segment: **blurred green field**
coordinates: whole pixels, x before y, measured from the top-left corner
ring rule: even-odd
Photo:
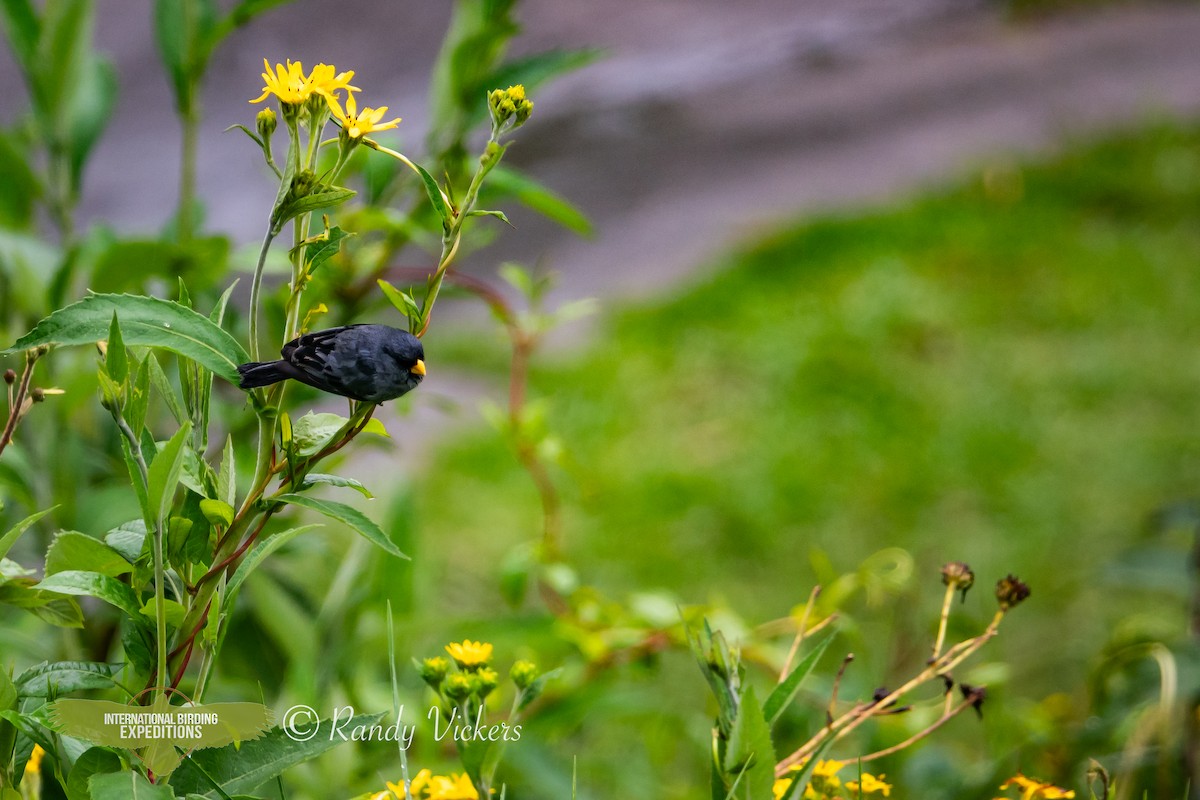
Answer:
[[[1156,534],[1155,514],[1195,497],[1200,483],[1200,366],[1195,339],[1200,301],[1200,130],[1162,125],[1095,144],[1076,143],[1043,164],[1000,159],[955,185],[892,206],[807,220],[717,262],[714,278],[667,298],[606,314],[591,346],[536,369],[533,393],[548,400],[548,425],[566,449],[557,478],[566,496],[566,556],[584,581],[612,595],[663,588],[684,604],[724,603],[754,624],[787,614],[815,584],[854,570],[878,551],[899,547],[912,556],[914,578],[855,605],[842,648],[860,655],[846,680],[867,693],[922,662],[941,598],[937,570],[946,560],[967,560],[980,576],[959,633],[977,630],[991,610],[994,580],[1012,571],[1032,585],[1033,599],[1016,611],[978,673],[997,685],[981,726],[963,718],[924,751],[893,763],[899,797],[995,795],[992,779],[1022,769],[1077,782],[1079,757],[1066,742],[1110,750],[1129,729],[1098,730],[1086,682],[1103,668],[1097,656],[1114,636],[1141,637],[1140,614],[1171,636],[1186,636],[1186,539]],[[436,614],[494,609],[501,601],[495,586],[496,565],[538,534],[539,505],[532,485],[498,437],[489,431],[468,434],[445,448],[414,493],[420,551],[417,590]],[[701,677],[680,657],[652,676],[632,675],[627,718],[593,709],[562,746],[578,754],[583,796],[606,796],[605,785],[639,796],[700,797],[706,779]],[[632,706],[652,698],[659,708],[688,708],[685,720],[650,731],[656,756],[630,754],[642,746]],[[503,362],[465,338],[431,343],[440,361]],[[1129,688],[1132,704],[1158,690],[1151,672],[1149,682]]]

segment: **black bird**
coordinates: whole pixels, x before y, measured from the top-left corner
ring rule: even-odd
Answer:
[[[365,402],[379,403],[400,397],[415,388],[426,374],[422,342],[409,332],[379,324],[355,324],[305,334],[286,344],[281,351],[282,359],[270,362],[250,362],[239,366],[240,387],[247,390],[269,385],[291,378],[321,390]]]

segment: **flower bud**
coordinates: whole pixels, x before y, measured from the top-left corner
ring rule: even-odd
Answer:
[[[261,138],[265,141],[270,139],[277,127],[277,117],[274,110],[269,107],[265,107],[256,116],[256,128]]]
[[[471,675],[472,682],[475,684],[475,693],[480,701],[484,700],[499,684],[499,675],[494,669],[488,668],[484,668]]]
[[[1010,574],[998,582],[996,588],[996,597],[1002,611],[1007,611],[1019,604],[1029,597],[1031,589],[1014,575]]]
[[[4,375],[4,379],[7,384],[11,385],[15,382],[16,378],[16,374],[14,370],[10,368],[5,371]]]
[[[30,390],[31,399],[36,403],[45,401],[45,391],[40,387],[35,387]]]
[[[520,127],[529,117],[533,108],[533,102],[527,99],[523,85],[518,84],[503,90],[498,89],[489,92],[488,97],[489,108],[494,124],[497,129],[512,120],[511,128]]]
[[[540,675],[537,666],[532,662],[525,660],[520,660],[513,665],[510,671],[510,677],[518,689],[523,691],[529,687],[536,679]]]
[[[445,696],[451,700],[456,702],[460,702],[467,699],[473,692],[476,687],[472,685],[472,681],[467,675],[460,673],[456,673],[448,676],[443,684],[442,691]]]
[[[449,662],[444,657],[434,657],[424,659],[420,666],[420,676],[425,683],[436,691],[445,678],[449,670]]]

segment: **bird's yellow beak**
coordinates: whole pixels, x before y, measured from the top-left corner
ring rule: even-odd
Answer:
[[[425,366],[424,361],[419,359],[411,369],[410,372],[417,375],[422,376],[426,376],[426,370]]]

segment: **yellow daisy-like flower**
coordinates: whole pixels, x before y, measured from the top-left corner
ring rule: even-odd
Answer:
[[[779,778],[781,779],[776,779],[773,785],[773,792],[774,800],[781,800],[792,781],[792,778]]]
[[[327,97],[331,111],[350,139],[357,140],[368,134],[382,130],[394,129],[401,122],[401,118],[397,117],[387,122],[380,122],[387,111],[388,107],[380,107],[376,109],[365,107],[360,114],[356,105],[356,101],[352,93],[347,93],[345,111],[335,96]]]
[[[889,797],[892,786],[882,779],[887,776],[881,774],[878,778],[872,775],[865,773],[861,775],[861,782],[852,780],[846,781],[845,786],[848,790],[857,793],[859,797],[871,794],[879,793],[885,797]]]
[[[301,62],[287,61],[286,66],[276,63],[276,72],[272,72],[269,64],[264,57],[264,66],[266,70],[262,75],[265,83],[262,95],[248,102],[255,103],[260,102],[273,94],[283,103],[291,105],[299,105],[305,102],[313,92],[312,84],[304,74]]]
[[[493,647],[490,643],[465,641],[458,643],[451,643],[444,648],[460,668],[472,670],[485,666],[490,662],[493,654]]]
[[[479,800],[479,795],[468,775],[455,773],[450,776],[433,776],[429,783],[427,800]]]
[[[1018,773],[1001,785],[1000,790],[1007,790],[1011,785],[1021,790],[1021,800],[1069,800],[1075,797],[1075,791],[1067,790],[1050,783],[1030,778]]]
[[[337,91],[346,90],[348,97],[360,89],[349,84],[355,73],[351,71],[337,73],[334,66],[321,63],[314,66],[307,79],[312,93],[321,95],[328,100],[333,100]]]
[[[833,777],[845,766],[845,762],[833,760],[822,760],[817,763],[813,770],[813,777]]]
[[[44,749],[39,745],[35,745],[26,764],[24,773],[26,776],[35,775],[39,775],[42,761],[45,755]]]

